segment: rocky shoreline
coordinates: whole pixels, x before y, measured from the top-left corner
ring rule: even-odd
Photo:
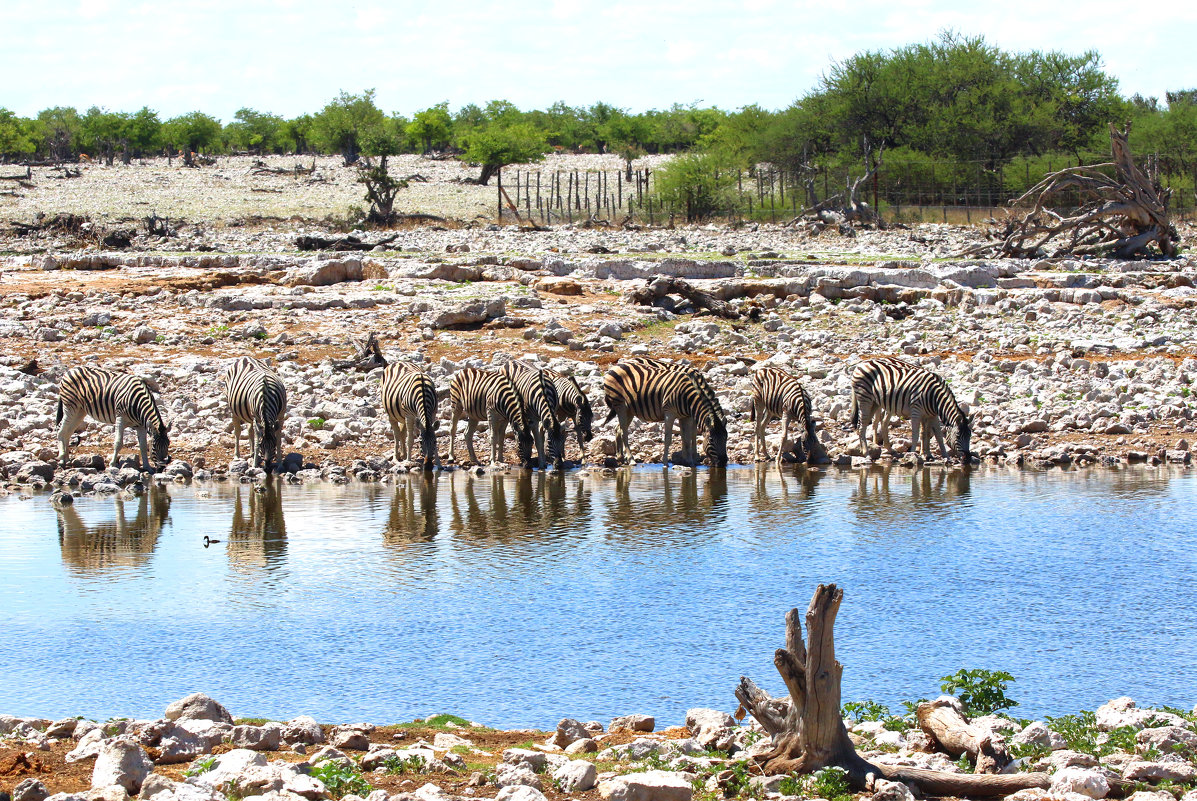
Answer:
[[[116,718],[101,722],[72,717],[56,721],[0,715],[0,792],[17,801],[125,801],[132,796],[160,801],[325,801],[447,801],[458,798],[497,798],[503,801],[556,801],[567,798],[615,801],[713,801],[720,798],[848,800],[853,794],[834,770],[813,777],[761,775],[752,758],[768,750],[771,740],[751,717],[741,724],[725,711],[690,709],[684,725],[659,729],[653,717],[631,714],[604,723],[562,719],[554,731],[492,729],[448,714],[388,727],[361,723],[322,725],[305,716],[284,722],[234,718],[220,703],[197,693],[170,705],[159,720]],[[1032,722],[999,715],[976,716],[967,722],[1012,759],[1004,772],[1041,771],[1050,774],[1050,789],[1026,789],[1007,797],[1015,801],[1060,801],[1128,797],[1135,801],[1197,801],[1197,711],[1140,708],[1130,699],[1120,697],[1091,712]],[[954,756],[909,714],[899,717],[876,705],[856,704],[845,721],[857,750],[872,763],[959,773],[972,771],[968,758]],[[906,785],[878,779],[858,797],[910,801],[915,797]],[[943,697],[934,703],[964,713],[965,707],[955,698]]]
[[[232,358],[246,354],[270,360],[289,387],[284,471],[299,478],[376,480],[390,472],[391,433],[377,396],[379,376],[336,369],[367,331],[376,332],[388,357],[423,363],[444,394],[455,371],[521,357],[575,376],[591,399],[598,424],[607,416],[600,383],[607,367],[628,354],[685,360],[699,367],[719,394],[729,418],[729,457],[734,464],[753,460],[749,392],[753,369],[781,365],[800,377],[812,398],[821,441],[835,465],[922,464],[907,448],[909,424],[894,427],[894,453],[861,453],[848,422],[851,368],[863,357],[900,354],[944,376],[961,404],[978,414],[971,447],[981,462],[1042,468],[1135,463],[1188,465],[1197,421],[1197,398],[1190,397],[1197,374],[1197,259],[1125,263],[1107,259],[961,260],[951,256],[980,235],[979,229],[939,225],[844,234],[766,225],[627,230],[566,226],[540,231],[493,225],[403,230],[383,251],[311,255],[295,251],[295,235],[317,227],[293,226],[205,229],[164,240],[140,235],[130,251],[74,250],[57,234],[0,241],[0,334],[7,351],[0,359],[0,479],[28,486],[102,483],[120,473],[95,453],[111,447],[111,427],[85,426],[70,465],[58,465],[54,423],[57,378],[72,365],[89,362],[146,376],[156,384],[172,431],[172,479],[246,473],[233,461],[219,375]],[[668,293],[646,307],[631,298],[660,277],[677,278],[731,305],[740,317],[722,320]],[[611,466],[613,424],[596,426],[596,438],[584,454],[571,439],[567,458],[578,464]],[[661,461],[660,425],[635,424],[631,444],[639,462]],[[438,450],[448,463],[448,400],[442,400]],[[769,427],[769,448],[777,448],[777,423]]]

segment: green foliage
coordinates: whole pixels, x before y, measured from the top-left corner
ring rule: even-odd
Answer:
[[[234,114],[234,121],[225,126],[224,135],[231,149],[263,153],[280,153],[293,146],[293,139],[288,138],[283,118],[273,114],[261,112],[247,108],[241,108]]]
[[[384,142],[388,139],[385,129],[387,118],[374,102],[374,89],[367,89],[360,95],[353,95],[343,91],[313,117],[310,135],[313,143],[325,152],[340,152],[349,164],[362,152],[364,140],[377,144]]]
[[[739,206],[736,171],[729,164],[713,153],[688,153],[676,157],[657,171],[654,192],[658,202],[675,213],[684,214],[687,222],[699,221]]]
[[[223,130],[220,121],[200,111],[194,111],[168,120],[162,125],[162,136],[165,143],[181,151],[198,153],[209,152],[220,145]]]
[[[962,669],[956,673],[941,678],[941,688],[943,692],[954,695],[962,702],[970,715],[985,715],[1018,706],[1018,702],[1008,697],[1005,693],[1009,683],[1016,681],[1008,672],[979,669],[972,670]]]
[[[409,138],[419,143],[424,153],[446,148],[451,142],[453,130],[453,120],[448,110],[448,101],[414,113],[412,121],[406,126],[406,133]]]
[[[314,430],[322,430],[324,427],[326,422],[324,418],[319,417],[315,417],[307,421],[310,427]]]
[[[425,760],[420,755],[413,755],[406,757],[400,757],[396,754],[387,758],[382,762],[382,766],[385,772],[389,774],[396,775],[410,772],[415,773],[422,772],[426,766]]]
[[[62,161],[73,158],[77,154],[78,140],[82,125],[80,117],[73,107],[55,107],[38,112],[36,132],[41,140],[42,151],[52,159]]]
[[[6,108],[0,108],[0,157],[9,158],[23,158],[31,155],[37,150],[37,140],[35,128],[33,122],[22,118]]]
[[[375,789],[362,777],[359,769],[355,766],[342,764],[331,760],[322,763],[310,769],[310,774],[322,782],[329,793],[334,799],[338,799],[347,794],[352,794],[364,797]]]
[[[1011,743],[1009,747],[1011,755],[1029,762],[1037,761],[1046,758],[1051,755],[1052,751],[1050,746],[1030,742],[1026,743]]]
[[[852,796],[849,784],[847,771],[838,767],[826,767],[812,774],[806,781],[806,792],[813,797],[821,798],[827,801],[851,801]]]
[[[860,702],[850,702],[843,705],[841,712],[842,717],[858,722],[882,720],[890,715],[889,707],[874,701],[868,700]]]
[[[189,777],[199,776],[213,769],[217,761],[218,757],[214,755],[195,760],[184,773],[184,776]]]
[[[507,165],[540,161],[548,150],[545,134],[527,122],[508,122],[511,112],[504,109],[496,109],[497,116],[491,121],[469,132],[463,142],[464,151],[460,159],[482,166],[479,183],[486,185],[492,176]]]

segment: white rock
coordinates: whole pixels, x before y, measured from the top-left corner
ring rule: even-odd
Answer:
[[[496,801],[546,801],[546,796],[534,787],[517,785],[504,787],[500,789],[495,797]]]
[[[1051,789],[1053,793],[1078,793],[1092,799],[1103,799],[1109,794],[1109,782],[1101,772],[1084,768],[1070,767],[1061,770],[1053,775]]]
[[[907,785],[901,782],[890,781],[883,779],[877,779],[874,783],[873,801],[914,801],[915,796]]]
[[[164,717],[168,720],[208,720],[232,724],[233,718],[226,708],[214,700],[202,693],[195,693],[171,704],[167,707]]]
[[[571,760],[556,768],[552,774],[561,790],[567,793],[584,792],[594,787],[597,780],[597,770],[594,764],[585,760]]]
[[[692,797],[692,774],[654,770],[623,775],[601,782],[598,787],[601,797],[610,801],[690,801]]]
[[[92,772],[92,788],[103,788],[118,784],[131,794],[137,794],[140,790],[143,782],[153,769],[153,765],[144,749],[130,737],[123,736],[104,741]]]

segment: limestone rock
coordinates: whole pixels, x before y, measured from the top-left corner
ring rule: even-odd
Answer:
[[[585,760],[571,760],[558,767],[553,771],[552,775],[561,790],[567,793],[584,792],[594,787],[597,780],[597,770],[594,764]]]
[[[1076,793],[1094,799],[1104,799],[1109,793],[1109,783],[1105,776],[1099,771],[1076,767],[1069,767],[1061,770],[1053,775],[1051,789],[1053,794]]]
[[[153,769],[153,765],[144,749],[130,737],[123,736],[104,741],[93,769],[92,778],[92,788],[102,788],[118,784],[131,794],[139,793],[143,782]]]
[[[601,797],[607,801],[690,801],[692,797],[691,774],[655,770],[622,775],[600,783],[598,787]]]
[[[166,709],[164,717],[168,720],[207,720],[232,724],[233,718],[226,708],[214,700],[202,693],[195,693],[171,704]]]
[[[621,730],[639,732],[652,732],[655,728],[655,718],[647,715],[633,714],[613,718],[609,726],[609,731],[614,732]]]

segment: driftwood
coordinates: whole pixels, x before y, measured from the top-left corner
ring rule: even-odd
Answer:
[[[842,667],[835,657],[833,628],[843,594],[834,584],[818,586],[806,613],[807,641],[803,641],[800,611],[794,608],[786,616],[786,646],[775,652],[774,663],[790,694],[789,700],[772,698],[745,676],[734,693],[742,706],[772,737],[772,749],[754,758],[766,774],[810,773],[831,765],[844,769],[853,787],[870,790],[878,777],[915,786],[926,795],[981,797],[1007,795],[1026,788],[1050,788],[1050,778],[1047,773],[985,774],[956,774],[909,767],[871,764],[857,753],[840,714]]]
[[[296,238],[296,245],[300,251],[317,251],[321,250],[338,251],[368,251],[379,245],[386,245],[398,239],[400,235],[396,234],[373,242],[364,241],[358,236],[351,234],[338,239],[331,239],[317,236],[301,235]]]
[[[148,235],[163,237],[169,237],[172,233],[169,224],[169,218],[160,217],[155,213],[143,218],[142,221]]]
[[[364,342],[353,341],[357,351],[352,358],[345,360],[333,360],[333,367],[338,370],[353,370],[363,372],[368,372],[377,368],[386,366],[388,362],[382,352],[374,332],[370,332]]]
[[[919,703],[916,712],[920,728],[938,744],[945,752],[954,757],[967,753],[975,766],[975,773],[999,773],[1010,763],[1011,758],[1003,738],[994,736],[991,731],[972,726],[964,714],[963,706],[959,700],[949,696],[943,696],[935,700]]]
[[[250,174],[255,175],[271,174],[297,176],[314,174],[316,169],[316,162],[314,157],[312,163],[309,167],[305,167],[297,161],[292,168],[280,167],[270,167],[261,160],[257,160],[251,165]]]
[[[1150,168],[1146,173],[1135,164],[1128,143],[1129,123],[1120,131],[1110,124],[1112,161],[1101,164],[1066,168],[1052,173],[1010,204],[1014,206],[1033,205],[1028,212],[1008,217],[1002,229],[989,232],[994,239],[965,249],[960,255],[1006,256],[1023,258],[1107,253],[1116,258],[1127,259],[1160,255],[1172,259],[1177,253],[1179,234],[1169,219],[1167,206],[1172,192],[1160,186],[1157,169]],[[1079,198],[1081,205],[1062,214],[1048,207],[1062,193],[1071,193]]]
[[[695,287],[684,279],[668,276],[661,276],[647,281],[644,286],[630,291],[626,296],[627,302],[633,305],[650,306],[656,301],[669,295],[678,295],[689,301],[696,308],[706,309],[716,315],[728,319],[740,319],[741,314],[733,305]]]

